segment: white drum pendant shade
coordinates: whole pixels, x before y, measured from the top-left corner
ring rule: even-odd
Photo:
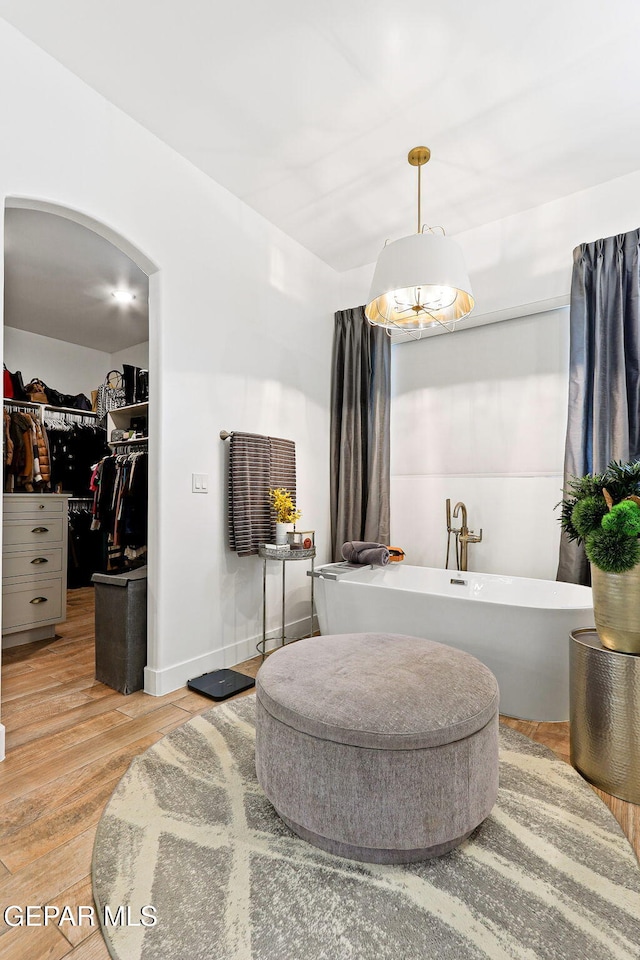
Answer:
[[[473,310],[474,300],[461,249],[456,242],[445,236],[432,233],[417,233],[387,244],[379,256],[375,270],[368,303],[364,311],[370,323],[403,330],[421,330],[439,323],[445,325],[465,318]]]

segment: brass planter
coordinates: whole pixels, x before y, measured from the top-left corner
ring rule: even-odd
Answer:
[[[570,743],[572,764],[587,780],[608,793],[632,803],[640,804],[640,657],[604,649],[595,630],[582,628],[571,632],[570,659],[571,708],[570,719]]]
[[[592,564],[591,569],[595,626],[602,645],[610,649],[626,653],[640,654],[640,564],[630,570],[617,574],[604,572]]]

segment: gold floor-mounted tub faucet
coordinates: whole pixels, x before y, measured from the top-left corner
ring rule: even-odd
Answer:
[[[473,543],[478,543],[482,541],[482,527],[478,535],[468,528],[466,505],[461,501],[456,504],[453,511],[453,518],[457,520],[459,513],[461,516],[461,526],[456,529],[452,528],[451,523],[451,502],[448,498],[446,502],[447,524],[447,529],[449,537],[453,534],[456,540],[456,551],[457,569],[460,571],[467,571],[468,567],[468,544]],[[447,551],[446,568],[448,568],[449,548],[448,542]]]

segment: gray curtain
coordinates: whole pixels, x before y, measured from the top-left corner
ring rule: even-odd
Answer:
[[[627,461],[640,458],[640,287],[639,258],[640,229],[579,246],[575,249],[571,292],[569,409],[564,468],[565,485],[571,477],[602,472],[612,459]],[[589,584],[589,568],[583,547],[569,542],[562,536],[557,580]]]
[[[334,560],[341,560],[341,546],[348,539],[389,543],[390,436],[390,340],[383,328],[369,325],[364,314],[364,307],[357,307],[335,313],[331,407],[331,500],[332,552]]]

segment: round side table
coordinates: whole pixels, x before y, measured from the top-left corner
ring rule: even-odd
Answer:
[[[636,804],[640,804],[640,656],[611,650],[602,645],[595,629],[584,628],[571,632],[570,673],[570,741],[571,763],[589,782],[612,795]]]
[[[263,560],[263,587],[262,610],[262,639],[256,644],[256,648],[264,660],[266,655],[267,633],[266,627],[267,561],[280,561],[282,565],[282,602],[281,606],[282,632],[279,639],[281,647],[291,641],[285,635],[286,572],[286,563],[292,561],[298,561],[309,560],[311,565],[310,614],[310,636],[313,636],[314,594],[314,562],[316,555],[315,545],[307,549],[293,549],[286,552],[271,548],[264,544],[259,544],[258,553]]]

